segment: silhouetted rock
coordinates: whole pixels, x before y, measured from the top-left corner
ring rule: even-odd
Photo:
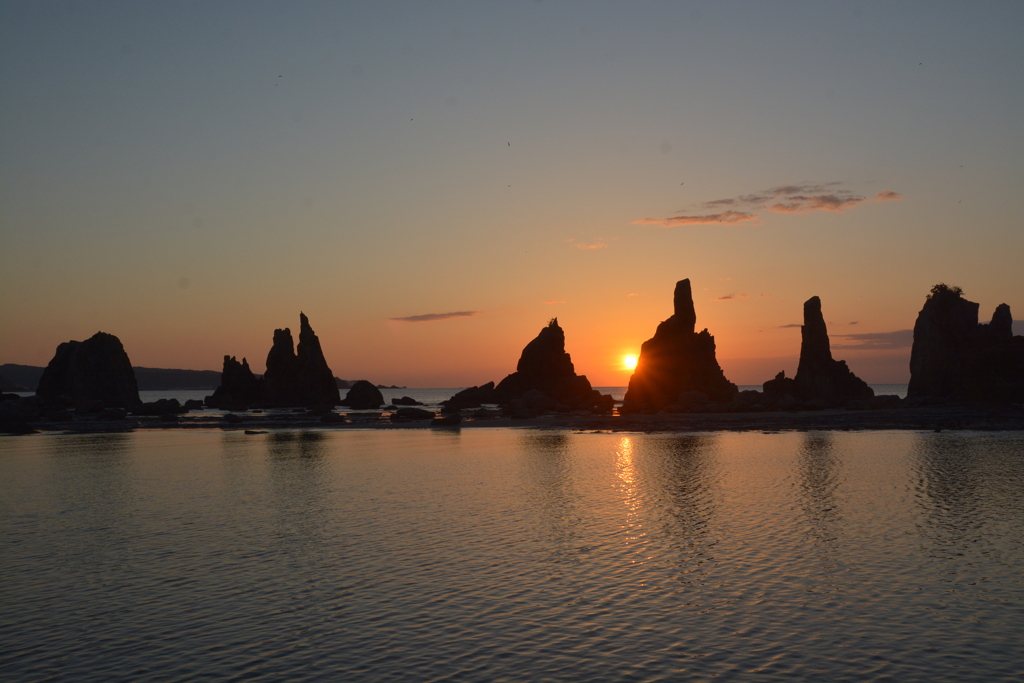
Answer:
[[[216,408],[226,408],[238,406],[257,405],[263,402],[264,386],[263,379],[255,377],[248,364],[246,358],[240,363],[233,357],[225,355],[224,358],[220,384],[212,395],[205,398],[206,405]]]
[[[289,328],[274,330],[272,347],[268,354],[264,376],[264,398],[266,403],[271,406],[295,406],[300,405],[298,394],[298,383],[297,360],[294,350],[294,342]]]
[[[433,411],[418,408],[408,407],[402,407],[392,414],[390,419],[393,421],[420,420],[433,420],[436,416]]]
[[[340,404],[355,410],[375,409],[380,407],[384,402],[384,398],[380,391],[371,383],[365,380],[357,380],[349,390],[345,398]]]
[[[300,312],[300,331],[296,357],[297,378],[296,383],[300,405],[309,405],[324,404],[333,406],[340,404],[340,393],[332,372],[327,364],[318,338],[309,324],[307,316]]]
[[[978,316],[979,304],[964,299],[960,288],[939,284],[933,288],[915,322],[913,344],[910,364],[911,378],[908,387],[908,397],[929,396],[951,396],[958,393],[964,368],[976,348],[978,332]]]
[[[842,403],[851,399],[868,399],[875,395],[873,390],[850,370],[845,362],[832,359],[826,325],[822,314],[820,298],[815,296],[804,303],[804,323],[801,328],[802,341],[799,366],[794,381],[798,397],[806,401],[819,400],[829,403],[838,402]]]
[[[85,401],[98,401],[105,407],[133,408],[141,404],[136,380],[128,357],[118,337],[100,332],[83,342],[71,341],[58,345],[55,355],[42,374],[36,392],[37,396],[47,401],[58,403],[75,404]]]
[[[431,427],[439,427],[458,426],[461,422],[461,416],[457,414],[453,414],[443,417],[434,418],[431,423]]]
[[[263,405],[271,407],[316,406],[332,406],[340,404],[338,382],[326,362],[318,339],[304,314],[300,312],[300,333],[297,351],[289,328],[275,329],[272,347],[268,354],[264,378],[256,378],[251,371],[245,358],[240,365],[233,357],[225,356],[220,385],[212,397],[207,397],[207,406],[225,408],[249,405]]]
[[[785,395],[796,396],[798,393],[796,387],[796,383],[794,379],[785,377],[784,370],[779,372],[773,380],[769,380],[763,383],[762,387],[765,397],[772,399],[780,398]]]
[[[183,407],[177,399],[172,398],[170,399],[160,399],[154,402],[150,402],[144,403],[133,411],[137,415],[155,416],[174,415],[188,412],[188,409]]]
[[[674,314],[659,325],[654,336],[643,344],[636,368],[631,378],[620,412],[656,411],[675,403],[683,392],[694,391],[704,393],[711,401],[728,402],[738,392],[737,387],[726,379],[716,359],[714,339],[705,328],[700,334],[695,332],[696,319],[689,279],[677,282],[674,294]]]
[[[999,304],[988,324],[978,324],[979,304],[966,300],[961,289],[940,283],[933,288],[916,320],[910,366],[911,376],[907,399],[936,398],[961,398],[998,401],[1024,401],[1024,337],[1012,335],[1012,317],[1008,304]]]
[[[495,386],[493,381],[480,386],[476,386],[461,390],[445,401],[441,402],[442,412],[457,412],[462,409],[480,407],[483,403],[494,404],[498,404],[498,399],[495,393]]]
[[[412,398],[407,396],[404,396],[400,398],[391,398],[391,404],[395,406],[419,406],[424,404]]]
[[[576,374],[570,355],[565,350],[565,334],[554,317],[523,350],[515,372],[505,377],[494,389],[497,402],[502,403],[521,397],[528,391],[536,390],[557,402],[568,402],[591,392],[591,385],[585,376]]]

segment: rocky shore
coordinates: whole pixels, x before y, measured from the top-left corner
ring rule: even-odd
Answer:
[[[420,410],[406,418],[397,408],[380,411],[339,413],[309,410],[224,413],[205,410],[178,414],[150,415],[127,415],[104,413],[85,415],[67,411],[21,423],[21,429],[3,433],[65,433],[124,432],[138,430],[216,429],[259,433],[274,430],[523,428],[582,431],[644,432],[789,431],[928,430],[1024,431],[1024,404],[978,404],[933,405],[867,410],[830,409],[753,412],[722,412],[638,414],[570,414],[551,412],[528,418],[513,418],[494,410],[474,411],[463,416],[442,417],[431,411]]]

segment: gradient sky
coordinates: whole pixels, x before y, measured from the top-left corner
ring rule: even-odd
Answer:
[[[260,373],[276,326],[297,329],[300,309],[309,316],[336,376],[413,386],[459,386],[497,380],[513,370],[521,348],[557,315],[577,369],[597,385],[626,384],[622,355],[635,352],[670,313],[674,282],[688,276],[693,284],[699,328],[711,329],[726,376],[740,384],[761,383],[780,369],[795,372],[803,300],[820,295],[835,354],[869,382],[907,381],[908,333],[930,287],[940,281],[961,286],[986,321],[999,302],[1024,316],[1024,76],[1024,3],[494,2],[407,3],[110,2],[0,2],[0,362],[46,365],[58,343],[103,331],[119,335],[134,365],[219,370],[223,354],[245,356]]]

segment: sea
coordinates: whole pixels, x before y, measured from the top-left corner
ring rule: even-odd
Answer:
[[[907,431],[645,434],[477,427],[468,429],[294,431],[142,430],[127,433],[0,436],[0,679],[14,681],[796,681],[1024,681],[1024,432]]]

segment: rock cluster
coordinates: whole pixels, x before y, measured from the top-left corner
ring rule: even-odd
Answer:
[[[1024,402],[1024,337],[1012,335],[1012,318],[1009,305],[999,304],[989,324],[978,323],[979,304],[965,299],[960,288],[939,284],[933,288],[916,320],[910,365],[911,377],[907,392],[910,399],[943,398]]]
[[[554,317],[523,350],[515,372],[507,376],[495,386],[493,382],[461,391],[442,403],[443,412],[457,412],[464,409],[477,408],[484,404],[498,404],[504,406],[508,413],[525,416],[548,410],[583,410],[609,413],[614,405],[611,397],[593,390],[586,376],[576,374],[570,355],[565,350],[565,334]]]
[[[40,379],[36,394],[43,401],[68,405],[81,405],[85,403],[94,403],[106,408],[133,408],[141,405],[136,379],[128,356],[117,336],[99,332],[84,342],[71,341],[60,344]]]
[[[704,395],[707,400],[720,403],[730,402],[737,393],[737,386],[727,380],[717,361],[714,337],[705,329],[699,333],[695,332],[696,317],[689,279],[677,282],[674,294],[674,314],[659,325],[654,336],[643,344],[636,368],[631,378],[620,412],[658,411],[677,404],[682,398],[692,402],[693,394],[683,397],[685,392],[694,392]]]
[[[212,396],[207,397],[206,404],[212,407],[235,409],[243,406],[276,407],[335,405],[341,403],[338,385],[323,355],[319,340],[309,324],[308,318],[300,311],[300,331],[297,350],[289,328],[275,330],[272,347],[267,357],[266,372],[262,378],[257,378],[251,371],[245,358],[239,364],[234,357],[225,356],[220,385]]]

